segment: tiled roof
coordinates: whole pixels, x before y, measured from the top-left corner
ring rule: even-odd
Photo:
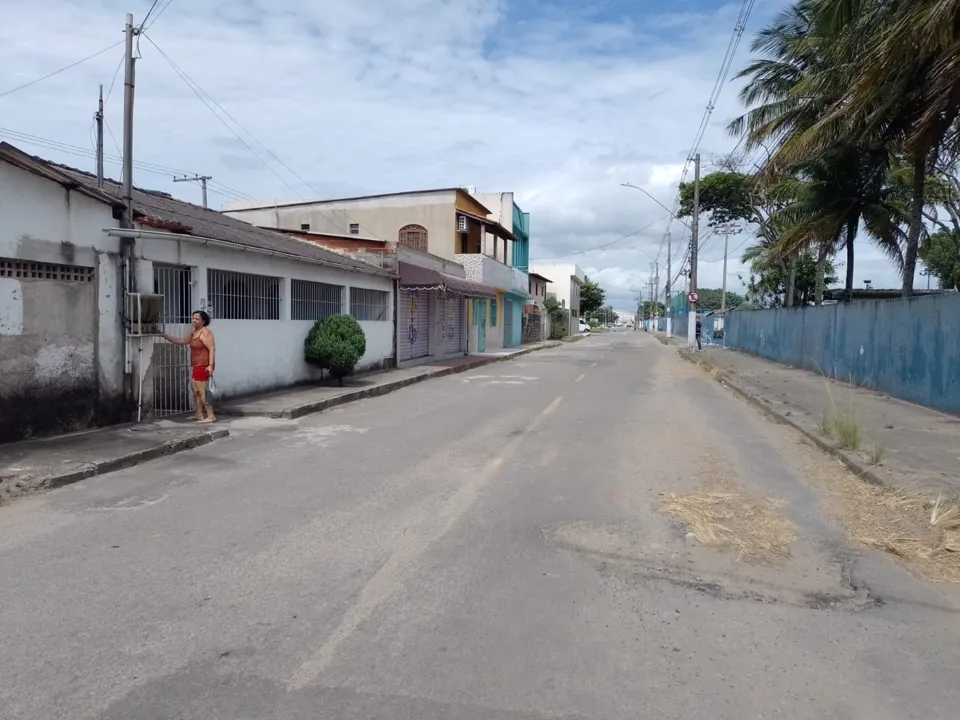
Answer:
[[[176,199],[168,194],[135,188],[133,192],[135,219],[145,225],[165,229],[175,228],[172,232],[216,240],[246,248],[278,253],[368,274],[393,276],[390,272],[325,249],[316,244],[283,234],[260,228],[209,209]],[[122,185],[115,180],[105,179],[102,190],[98,189],[95,175],[29,155],[6,143],[0,143],[0,159],[10,160],[19,166],[58,182],[75,181],[87,195],[122,207]]]

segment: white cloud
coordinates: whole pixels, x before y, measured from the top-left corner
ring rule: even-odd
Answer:
[[[331,0],[315,4],[292,0],[174,1],[147,34],[222,107],[309,184],[309,188],[241,132],[244,139],[287,183],[276,178],[201,102],[146,39],[141,39],[137,73],[136,160],[215,176],[212,191],[228,187],[257,198],[322,197],[455,185],[475,185],[482,191],[513,190],[532,217],[533,257],[557,257],[613,242],[608,248],[570,257],[606,286],[613,303],[627,308],[661,247],[665,211],[638,191],[621,187],[621,182],[637,184],[671,207],[679,174],[716,77],[740,3],[698,11],[692,2],[680,3],[671,15],[643,9],[644,3],[604,4],[592,9],[564,8],[558,0]],[[0,0],[0,93],[121,40],[124,13],[131,9],[139,22],[153,0],[52,0],[36,5]],[[98,83],[112,88],[106,111],[109,127],[120,142],[123,75],[115,72],[123,50],[119,48],[23,91],[0,98],[1,127],[89,149]],[[740,111],[735,86],[726,87],[701,147],[705,158],[732,148],[723,126]],[[134,181],[198,202],[199,190],[138,168]],[[868,268],[875,286],[898,284],[895,272],[863,245],[856,277]],[[719,286],[721,248],[709,240],[702,254],[701,286]],[[7,140],[46,157],[92,169],[92,159],[61,149],[24,145],[6,135]],[[736,67],[746,59],[747,37],[785,2],[758,2]],[[736,257],[730,267],[729,287],[738,289]],[[219,207],[227,198],[211,193],[211,203]],[[120,154],[108,134],[107,151]],[[658,253],[664,278],[665,252]],[[674,222],[675,242],[682,227]]]

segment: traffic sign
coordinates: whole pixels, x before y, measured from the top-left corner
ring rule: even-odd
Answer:
[[[688,301],[695,304],[699,302],[699,297],[697,293],[695,292],[692,292],[688,293]]]

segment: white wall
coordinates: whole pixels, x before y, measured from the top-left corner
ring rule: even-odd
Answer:
[[[118,312],[120,301],[120,241],[103,236],[102,228],[116,226],[110,206],[0,160],[0,258],[95,269],[95,281],[88,285],[49,279],[0,278],[0,403],[16,401],[17,393],[30,393],[33,403],[50,408],[50,428],[38,432],[57,432],[56,423],[63,421],[60,430],[75,429],[97,422],[110,421],[115,413],[122,412],[124,336]],[[87,406],[78,410],[56,407],[69,401]]]
[[[389,292],[386,321],[360,321],[366,336],[367,349],[358,366],[358,370],[378,367],[394,356],[394,282],[391,278],[354,272],[252,252],[241,252],[214,246],[205,246],[190,240],[152,240],[139,242],[144,269],[152,278],[152,263],[157,262],[195,267],[194,308],[203,309],[207,306],[207,272],[208,268],[281,277],[281,320],[230,320],[217,318],[215,307],[211,326],[217,345],[216,376],[218,390],[223,397],[245,395],[284,387],[318,378],[320,373],[303,359],[303,343],[312,322],[290,320],[290,279],[297,279],[385,291]],[[349,289],[344,295],[343,313],[349,313]]]

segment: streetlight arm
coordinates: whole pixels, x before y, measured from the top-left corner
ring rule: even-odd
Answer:
[[[621,183],[621,186],[638,190],[646,195],[661,207],[667,211],[670,215],[672,217],[689,229],[693,229],[685,221],[675,215],[674,211],[664,205],[652,195],[644,189],[630,183]]]

